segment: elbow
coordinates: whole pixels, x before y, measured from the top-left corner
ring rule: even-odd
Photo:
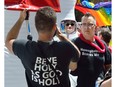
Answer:
[[[9,51],[9,52],[13,53],[12,48],[12,47],[14,40],[6,40],[5,43],[5,45]]]
[[[73,71],[74,71],[78,68],[76,67],[75,67],[70,70]]]
[[[72,72],[73,71],[77,69],[77,62],[73,63],[75,62],[71,62],[69,66],[69,70],[70,68]]]

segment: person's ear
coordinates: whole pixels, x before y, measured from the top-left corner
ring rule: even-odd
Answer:
[[[95,25],[95,26],[96,31],[99,27]]]
[[[57,35],[56,34],[57,29],[57,25],[55,24],[53,27],[53,31],[55,31],[53,36]]]
[[[56,24],[53,26],[53,30],[56,30],[57,29],[57,25]]]
[[[100,34],[99,37],[101,40],[104,40],[103,36]]]

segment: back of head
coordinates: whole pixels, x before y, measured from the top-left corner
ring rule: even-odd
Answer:
[[[56,23],[56,13],[53,8],[52,8],[48,6],[44,6],[46,7],[41,7],[37,12],[35,18],[35,26],[38,32],[43,31],[51,31]]]
[[[100,31],[99,35],[102,35],[103,40],[107,43],[109,43],[111,39],[111,31],[107,28],[102,28]]]

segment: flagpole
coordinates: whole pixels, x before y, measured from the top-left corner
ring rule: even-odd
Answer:
[[[29,11],[27,11],[26,14],[27,14],[25,19],[26,23],[26,27],[28,31],[27,39],[32,41],[32,37],[30,29],[29,18]]]

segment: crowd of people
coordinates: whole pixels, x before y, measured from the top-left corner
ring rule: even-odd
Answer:
[[[70,19],[66,20],[61,20],[61,24],[62,22],[64,27],[64,32],[62,33],[58,28],[56,24],[57,19],[56,12],[51,7],[47,6],[41,8],[36,12],[35,19],[35,26],[38,34],[38,38],[37,41],[25,40],[21,40],[17,39],[19,33],[22,25],[27,15],[26,14],[26,9],[22,11],[21,12],[19,17],[17,21],[8,33],[6,39],[5,44],[9,51],[18,57],[21,61],[25,69],[25,74],[28,86],[29,87],[82,87],[111,87],[111,83],[112,79],[111,74],[112,66],[111,62],[112,58],[111,56],[112,50],[111,46],[109,46],[109,44],[111,40],[111,31],[107,29],[109,28],[104,28],[100,29],[97,33],[97,35],[95,35],[97,27],[96,22],[96,18],[92,15],[89,13],[84,14],[79,25],[77,25],[77,21],[75,20]],[[60,41],[55,41],[53,40],[54,36],[58,37]]]

